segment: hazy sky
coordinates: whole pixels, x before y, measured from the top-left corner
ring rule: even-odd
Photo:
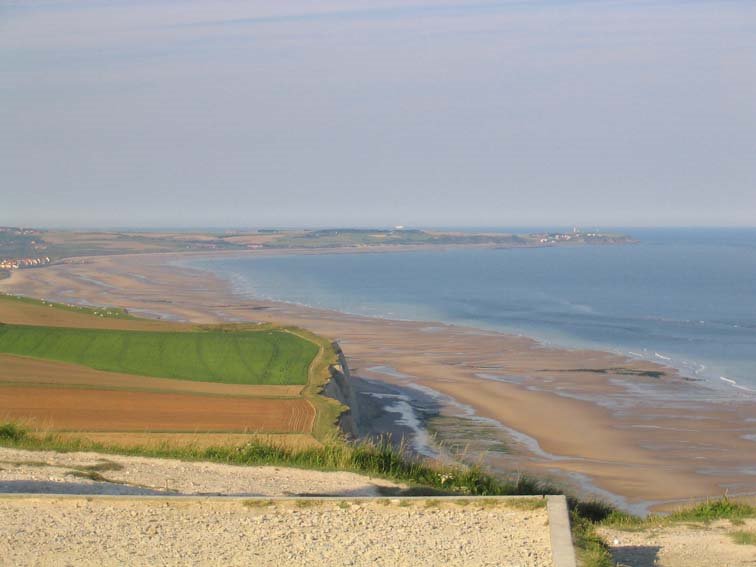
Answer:
[[[73,226],[438,225],[756,225],[756,0],[515,0],[493,1],[401,0],[217,1],[195,0],[0,0],[0,224]]]

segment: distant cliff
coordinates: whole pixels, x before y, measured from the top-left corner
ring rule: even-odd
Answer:
[[[348,365],[345,356],[338,343],[334,342],[333,347],[338,357],[338,364],[331,366],[331,379],[325,386],[323,394],[336,400],[349,407],[349,411],[343,412],[339,419],[339,426],[343,432],[353,439],[359,437],[359,406],[356,395],[351,383],[351,377]]]

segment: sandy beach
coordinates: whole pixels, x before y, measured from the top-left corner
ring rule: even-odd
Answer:
[[[293,305],[246,299],[233,294],[228,283],[208,273],[171,265],[185,255],[147,254],[73,259],[41,269],[19,271],[0,283],[0,291],[60,301],[124,307],[137,315],[198,322],[239,321],[271,321],[302,326],[340,342],[354,376],[391,386],[411,400],[414,393],[436,403],[437,409],[425,424],[432,435],[446,443],[450,452],[459,455],[464,444],[467,457],[504,474],[530,473],[549,478],[585,496],[600,496],[636,513],[672,505],[691,498],[756,494],[756,476],[753,441],[746,436],[756,434],[756,408],[753,403],[717,399],[708,390],[665,367],[604,352],[550,348],[524,337],[428,322],[395,321],[354,316]]]

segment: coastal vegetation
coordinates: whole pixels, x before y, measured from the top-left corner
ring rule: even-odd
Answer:
[[[180,459],[191,461],[204,461],[240,465],[261,465],[285,466],[317,470],[338,470],[370,475],[406,483],[409,487],[393,494],[387,489],[387,495],[471,495],[480,496],[553,494],[558,492],[555,487],[523,475],[516,475],[508,479],[495,478],[476,466],[450,466],[408,457],[404,447],[394,445],[387,440],[351,444],[335,439],[318,447],[294,448],[281,444],[252,441],[242,446],[218,446],[202,447],[195,445],[176,446],[168,443],[145,446],[102,444],[83,437],[64,435],[54,432],[32,432],[16,422],[0,423],[0,445],[25,450],[50,450],[64,452],[88,451],[106,454],[117,454]]]
[[[666,514],[652,514],[644,518],[632,515],[616,510],[611,510],[601,521],[602,525],[617,529],[630,531],[653,528],[657,528],[673,524],[686,523],[698,523],[707,524],[719,520],[728,520],[736,524],[746,519],[756,518],[756,506],[743,502],[732,500],[725,496],[719,499],[710,500]]]
[[[756,506],[745,501],[733,500],[726,495],[720,498],[712,499],[665,513],[655,513],[641,518],[598,503],[575,503],[572,513],[573,533],[578,548],[583,556],[588,559],[586,565],[601,567],[611,567],[615,564],[612,560],[609,547],[602,537],[614,538],[614,545],[621,538],[624,546],[638,546],[642,542],[656,543],[663,537],[672,537],[679,543],[697,537],[686,533],[707,534],[711,532],[721,542],[723,536],[737,544],[747,545],[751,542],[756,543],[756,534],[746,529],[730,530],[739,526],[752,527],[756,516]],[[626,542],[623,532],[628,536]],[[724,552],[725,545],[719,550]]]

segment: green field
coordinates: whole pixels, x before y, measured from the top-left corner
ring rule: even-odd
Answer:
[[[9,325],[0,325],[0,353],[12,354],[79,364],[100,370],[156,377],[241,384],[294,385],[307,384],[309,367],[319,348],[311,342],[286,331],[276,330],[221,332],[214,331],[172,332],[131,331]]]

